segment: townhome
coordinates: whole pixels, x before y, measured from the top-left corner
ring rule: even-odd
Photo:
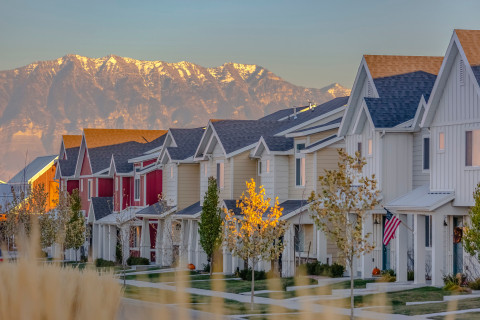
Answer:
[[[277,197],[283,210],[282,219],[287,220],[289,227],[283,239],[285,248],[277,267],[285,277],[295,274],[295,265],[313,259],[330,264],[337,261],[338,257],[335,245],[327,240],[324,234],[318,229],[310,216],[308,199],[312,192],[319,192],[318,176],[322,174],[325,169],[333,169],[337,167],[338,159],[337,149],[344,147],[343,139],[337,137],[338,128],[349,97],[341,97],[315,107],[309,106],[291,114],[287,118],[279,121],[290,121],[294,122],[300,120],[301,126],[296,125],[294,130],[285,130],[285,125],[268,135],[262,136],[250,154],[251,158],[257,158],[258,173],[260,184],[264,186],[267,197],[273,199]],[[264,262],[261,267],[265,269],[270,269],[269,262]]]
[[[60,150],[58,157],[55,176],[55,180],[59,181],[59,186],[60,190],[66,191],[70,193],[75,189],[79,189],[79,180],[74,177],[75,172],[75,168],[82,139],[82,135],[63,135],[61,143]]]
[[[480,143],[480,30],[455,30],[453,34],[420,124],[427,134],[423,137],[424,149],[429,149],[429,154],[425,153],[424,160],[424,169],[429,171],[429,178],[424,185],[389,202],[386,207],[402,216],[410,216],[414,218],[415,283],[425,283],[425,269],[431,269],[432,284],[438,286],[443,285],[442,276],[445,274],[463,272],[469,274],[478,268],[478,262],[464,251],[462,245],[462,228],[468,220],[467,213],[474,202],[472,194],[476,186],[480,181],[480,152],[478,147]],[[431,256],[427,255],[423,243],[424,239],[431,244]]]
[[[369,213],[364,224],[364,233],[372,233],[371,241],[376,247],[372,253],[363,255],[355,264],[353,272],[359,273],[365,278],[370,277],[374,267],[385,269],[397,269],[397,281],[407,281],[407,264],[412,268],[413,260],[411,229],[413,221],[404,215],[399,217],[403,223],[399,228],[396,238],[386,246],[383,245],[383,230],[385,223],[385,204],[419,186],[429,182],[429,154],[428,131],[421,129],[419,125],[442,62],[442,57],[365,55],[360,64],[345,114],[340,125],[338,136],[345,137],[347,154],[353,155],[358,152],[367,161],[362,173],[367,176],[375,175],[378,185],[380,205]],[[424,248],[431,246],[431,242],[422,240],[418,245]]]
[[[92,253],[94,257],[111,257],[114,253],[108,244],[116,240],[116,229],[113,223],[109,222],[113,217],[107,218],[112,212],[103,212],[111,207],[114,211],[138,207],[141,203],[134,198],[135,190],[135,179],[133,171],[133,165],[127,161],[161,145],[162,136],[167,132],[163,130],[101,129],[84,129],[74,176],[80,180],[79,187],[82,206],[91,232],[89,247],[93,249]],[[95,204],[102,203],[110,200],[114,205],[100,205],[96,208]],[[92,202],[92,198],[108,198]],[[94,210],[94,215],[89,215],[89,210]],[[96,218],[101,217],[106,220],[101,222]],[[120,181],[115,187],[114,181]]]

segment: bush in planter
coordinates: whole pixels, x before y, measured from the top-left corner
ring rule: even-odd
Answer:
[[[252,279],[252,269],[250,268],[248,269],[246,269],[239,271],[239,277],[243,280],[251,281]],[[267,279],[265,271],[255,271],[254,276],[254,281],[263,280]]]
[[[95,266],[98,267],[111,267],[115,266],[115,262],[99,258],[95,260]]]
[[[407,281],[413,281],[414,279],[414,272],[413,270],[409,270],[408,272],[407,270]]]
[[[134,265],[149,265],[150,263],[148,259],[146,258],[140,257],[136,257],[130,256],[127,260],[127,265],[131,266]]]

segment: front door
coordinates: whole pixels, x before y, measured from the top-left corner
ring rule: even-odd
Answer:
[[[463,248],[462,244],[463,228],[462,230],[463,224],[463,217],[453,217],[453,274],[462,273],[463,271]]]
[[[383,226],[382,231],[383,229],[382,236],[382,270],[392,269],[391,268],[390,256],[390,252],[391,240],[387,246],[386,247],[383,243],[383,235],[385,231],[385,227],[386,217],[384,214],[382,217],[382,224]]]

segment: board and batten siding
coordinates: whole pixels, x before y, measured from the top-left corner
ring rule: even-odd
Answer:
[[[233,175],[232,178],[232,184],[233,190],[231,199],[239,199],[243,192],[246,191],[246,181],[249,181],[253,178],[258,184],[259,178],[257,172],[257,160],[250,158],[250,150],[244,152],[234,156],[231,162]]]
[[[316,181],[316,193],[320,193],[321,189],[321,185],[318,177],[325,175],[325,170],[337,170],[338,168],[339,157],[338,153],[337,148],[333,147],[327,147],[315,152],[317,153],[316,158],[317,161],[316,166],[316,177],[314,177]]]
[[[305,186],[296,186],[296,165],[295,161],[296,161],[295,155],[289,156],[288,167],[289,165],[289,173],[288,177],[289,185],[288,198],[294,200],[307,200],[313,190],[314,181],[313,176],[313,161],[314,157],[313,154],[305,154]]]
[[[382,178],[382,192],[385,202],[388,202],[401,196],[412,190],[412,165],[413,159],[412,155],[413,143],[413,135],[410,133],[386,133],[382,139]]]
[[[181,210],[195,203],[199,200],[198,196],[200,188],[200,178],[199,176],[200,172],[199,168],[199,164],[195,163],[196,164],[179,164],[178,169],[178,199],[177,210]]]
[[[451,68],[430,129],[431,133],[432,158],[430,183],[432,190],[455,190],[454,206],[473,206],[473,192],[475,187],[480,180],[480,167],[465,167],[465,131],[480,129],[480,98],[474,81],[468,72],[464,73],[465,77],[463,85],[459,82],[460,72],[460,56],[458,53]],[[445,149],[444,153],[438,150],[439,132],[445,133]]]
[[[274,155],[269,155],[264,151],[260,159],[257,160],[257,168],[261,161],[262,167],[262,171],[259,177],[258,184],[263,186],[265,190],[265,195],[267,198],[274,199],[276,195],[275,192],[275,181],[274,177],[275,171],[275,165],[274,161],[275,157]],[[266,165],[267,161],[270,161],[269,172],[266,172]]]
[[[423,128],[422,130],[413,134],[413,176],[412,185],[413,189],[429,184],[430,178],[429,170],[423,170],[423,141],[424,137],[428,137],[430,135],[427,128]]]
[[[289,167],[289,156],[278,155],[274,157],[273,165],[275,196],[278,197],[279,203],[281,203],[288,200],[289,194],[289,171],[295,170]]]
[[[178,169],[176,164],[172,163],[168,163],[164,165],[163,174],[163,186],[164,198],[167,202],[167,206],[176,206],[178,198],[177,199],[178,173]],[[172,169],[173,171],[173,178],[172,175]]]

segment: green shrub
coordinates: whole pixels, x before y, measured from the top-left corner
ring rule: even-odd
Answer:
[[[115,262],[99,258],[95,260],[95,266],[98,267],[111,267],[115,266]]]
[[[396,280],[396,276],[392,275],[391,274],[387,272],[387,273],[382,274],[381,277],[376,280],[378,282],[395,282]]]
[[[252,279],[252,269],[250,268],[248,269],[246,269],[239,271],[239,277],[243,280],[251,281]],[[256,281],[261,280],[265,280],[267,277],[265,271],[255,271],[254,276],[254,280]]]
[[[333,263],[330,267],[330,276],[334,278],[343,277],[344,271],[345,271],[345,267],[344,266],[337,263]]]
[[[127,265],[131,266],[134,265],[149,265],[150,263],[148,259],[146,258],[140,257],[136,257],[130,256],[127,260]]]
[[[381,273],[381,275],[388,275],[392,277],[395,277],[396,275],[395,271],[392,269],[385,269],[387,270],[382,270]]]
[[[475,280],[470,281],[468,285],[470,289],[475,290],[480,290],[480,278],[476,278]]]
[[[203,271],[207,273],[211,272],[210,271],[210,265],[208,262],[207,264],[203,264]]]
[[[447,274],[443,276],[444,286],[444,290],[446,290],[456,292],[471,292],[471,289],[467,287],[467,279],[466,275],[459,273],[457,274]]]
[[[414,272],[413,270],[409,270],[408,272],[407,270],[407,281],[413,281],[414,279]]]

